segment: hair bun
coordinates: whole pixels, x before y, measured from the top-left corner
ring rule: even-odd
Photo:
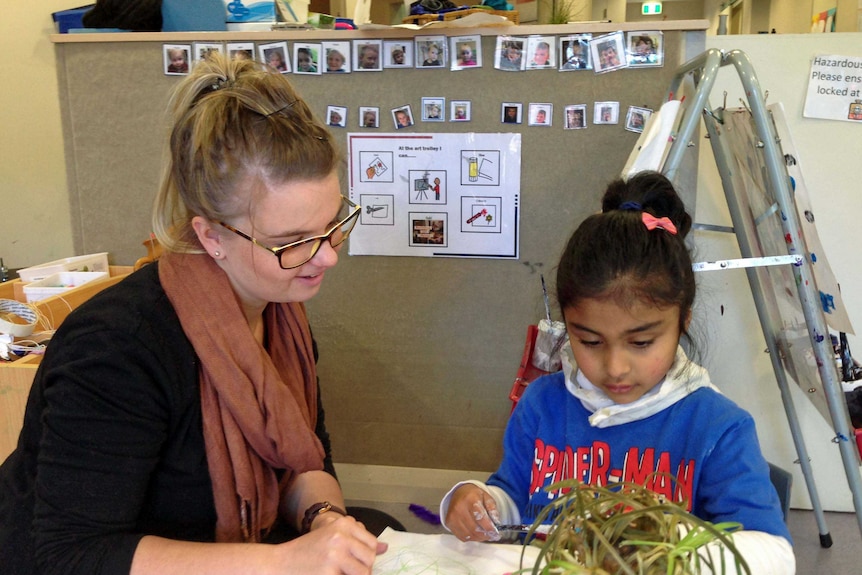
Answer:
[[[691,218],[686,211],[684,203],[676,191],[672,183],[663,174],[653,171],[643,171],[632,176],[626,180],[618,179],[612,182],[608,187],[602,201],[602,211],[607,212],[616,210],[627,211],[640,211],[647,212],[657,217],[668,217],[676,226],[681,236],[685,236],[691,229]]]

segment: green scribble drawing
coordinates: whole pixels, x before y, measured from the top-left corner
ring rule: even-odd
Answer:
[[[466,564],[449,558],[430,555],[413,548],[403,548],[382,560],[375,563],[373,570],[373,575],[479,575],[474,569]]]

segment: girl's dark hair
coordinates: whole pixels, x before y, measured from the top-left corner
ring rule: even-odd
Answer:
[[[591,216],[582,223],[570,238],[558,265],[556,285],[558,302],[562,310],[576,306],[586,298],[612,298],[627,306],[640,302],[658,306],[677,306],[680,311],[680,333],[686,333],[686,322],[695,297],[695,283],[691,257],[684,240],[691,228],[692,221],[681,199],[668,179],[658,172],[641,172],[626,180],[619,179],[609,185],[602,199],[602,213]],[[676,235],[662,229],[648,230],[642,219],[643,212],[659,217],[668,217],[678,229]]]

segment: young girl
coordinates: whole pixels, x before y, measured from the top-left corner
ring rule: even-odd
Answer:
[[[602,213],[588,217],[572,235],[558,265],[557,294],[569,337],[564,349],[563,370],[536,380],[526,388],[505,431],[503,462],[486,483],[466,482],[456,485],[440,504],[445,526],[462,541],[494,541],[503,537],[495,525],[533,522],[539,511],[557,495],[543,489],[554,482],[573,478],[588,484],[607,485],[622,481],[646,482],[653,472],[667,472],[680,479],[667,485],[656,482],[649,487],[675,501],[685,501],[694,515],[713,522],[739,521],[745,529],[734,534],[734,541],[755,575],[795,573],[795,560],[775,489],[770,483],[768,465],[760,453],[753,418],[712,386],[707,371],[689,360],[678,341],[687,334],[695,292],[691,258],[683,240],[692,223],[671,183],[659,173],[647,172],[611,184],[604,195]]]

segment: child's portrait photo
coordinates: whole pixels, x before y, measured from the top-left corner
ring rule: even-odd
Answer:
[[[345,127],[347,120],[347,108],[340,106],[331,106],[327,106],[327,114],[326,116],[328,125],[334,127]]]
[[[537,69],[556,68],[555,64],[556,60],[555,56],[556,52],[555,47],[555,37],[551,36],[540,36],[532,37],[528,37],[527,52],[527,58],[526,69]]]
[[[650,109],[641,107],[630,106],[626,116],[625,129],[633,132],[642,133],[648,119],[654,111]]]
[[[520,71],[524,70],[525,64],[524,53],[525,39],[520,37],[502,36],[497,36],[495,51],[495,59],[494,68],[506,71]]]
[[[194,60],[195,62],[207,59],[212,54],[216,53],[223,54],[225,50],[223,43],[194,43]]]
[[[350,51],[350,42],[344,41],[331,41],[327,42],[322,42],[322,51],[325,62],[324,73],[350,73],[350,63],[349,59]]]
[[[255,56],[255,46],[253,42],[236,42],[227,44],[227,51],[229,59],[246,59],[253,60]]]
[[[439,97],[422,97],[422,120],[429,122],[441,122],[445,121],[445,98]]]
[[[320,63],[321,45],[314,43],[294,43],[294,59],[293,63],[294,73],[299,74],[306,74],[321,75]]]
[[[354,63],[354,71],[382,71],[382,65],[381,55],[382,45],[382,40],[368,39],[353,41],[354,55],[353,61]]]
[[[586,106],[584,103],[579,105],[569,105],[564,108],[565,116],[564,129],[569,130],[586,128]]]
[[[627,49],[628,65],[631,67],[651,67],[663,65],[663,34],[659,31],[641,31],[627,33]]]
[[[412,68],[414,64],[413,57],[413,43],[406,40],[400,40],[390,41],[384,41],[384,52],[383,68]]]
[[[471,120],[471,101],[456,100],[450,101],[450,122],[467,122]]]
[[[451,55],[452,53],[451,63],[451,70],[459,70],[469,68],[482,67],[481,56],[481,35],[474,35],[472,36],[459,36],[450,38]]]
[[[365,128],[379,128],[379,107],[359,107],[359,126]]]
[[[619,120],[619,102],[614,102],[606,101],[604,102],[595,102],[594,106],[593,119],[593,124],[617,124]]]
[[[414,44],[415,48],[416,68],[426,68],[445,67],[446,63],[447,45],[446,36],[416,36]]]
[[[166,75],[188,75],[190,64],[191,49],[191,45],[163,45],[164,65],[164,71]]]
[[[291,71],[289,61],[286,42],[275,42],[277,43],[263,44],[258,46],[259,54],[259,59],[274,69],[284,74]]]
[[[593,62],[594,71],[597,73],[602,73],[626,67],[627,63],[622,31],[614,33],[605,35],[591,39],[590,44],[590,51]]]
[[[589,45],[591,34],[582,34],[578,35],[566,36],[560,38],[560,71],[583,70],[587,70],[592,68]]]
[[[522,124],[522,104],[520,103],[504,102],[501,107],[501,122],[509,124]]]
[[[396,130],[397,129],[401,129],[413,126],[414,123],[412,111],[410,105],[406,105],[392,110],[392,115]]]
[[[550,103],[530,103],[529,106],[528,125],[533,126],[545,126],[547,127],[552,125],[552,109],[553,105]]]

